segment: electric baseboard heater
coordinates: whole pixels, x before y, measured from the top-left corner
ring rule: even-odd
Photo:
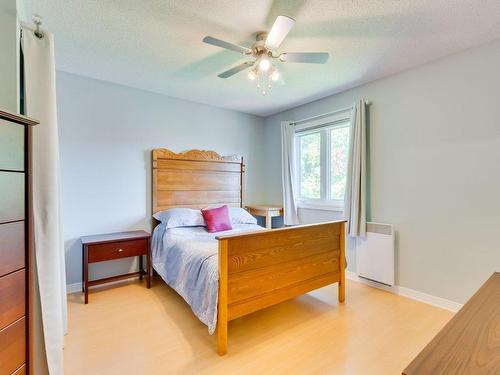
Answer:
[[[377,223],[370,222],[366,224],[366,238],[356,237],[356,265],[357,273],[359,277],[394,287],[395,279],[395,258],[394,235],[393,225],[389,224]]]

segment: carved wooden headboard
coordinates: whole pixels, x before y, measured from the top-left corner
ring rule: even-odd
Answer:
[[[175,153],[167,149],[153,149],[152,154],[152,213],[175,207],[202,208],[209,206],[226,204],[230,206],[241,207],[243,200],[243,181],[244,169],[243,158],[237,155],[229,156],[221,156],[213,151],[191,150],[180,153]]]

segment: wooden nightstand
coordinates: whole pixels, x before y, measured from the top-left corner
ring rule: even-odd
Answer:
[[[82,273],[83,277],[82,290],[84,293],[85,304],[88,304],[88,291],[89,287],[122,279],[139,276],[141,280],[146,274],[147,288],[151,287],[151,266],[150,243],[150,234],[144,231],[129,231],[109,234],[86,236],[81,237],[82,247]],[[118,259],[139,256],[139,271],[90,281],[88,279],[88,274],[89,264],[98,262]],[[145,254],[147,259],[146,270],[143,269],[143,257]]]
[[[245,207],[248,209],[249,213],[255,216],[261,216],[265,217],[266,225],[267,230],[272,228],[272,217],[282,216],[283,212],[283,208],[278,205],[249,205]]]

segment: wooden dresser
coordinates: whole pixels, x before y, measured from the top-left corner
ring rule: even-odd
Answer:
[[[0,375],[21,374],[29,374],[30,320],[30,273],[32,250],[30,210],[31,204],[29,197],[30,186],[29,159],[31,126],[36,125],[36,121],[0,110]]]
[[[496,272],[490,278],[422,351],[403,372],[403,375],[492,375],[500,374],[500,273]]]

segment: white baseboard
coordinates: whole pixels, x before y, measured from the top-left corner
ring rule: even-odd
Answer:
[[[82,284],[80,281],[79,283],[69,284],[66,285],[67,293],[67,294],[71,294],[79,292],[83,291],[82,290]]]
[[[346,271],[346,278],[355,281],[362,283],[369,286],[389,292],[398,295],[415,300],[425,303],[451,311],[456,312],[462,308],[463,304],[452,301],[404,287],[396,285],[392,287],[362,278],[361,278],[355,273],[351,271]]]

